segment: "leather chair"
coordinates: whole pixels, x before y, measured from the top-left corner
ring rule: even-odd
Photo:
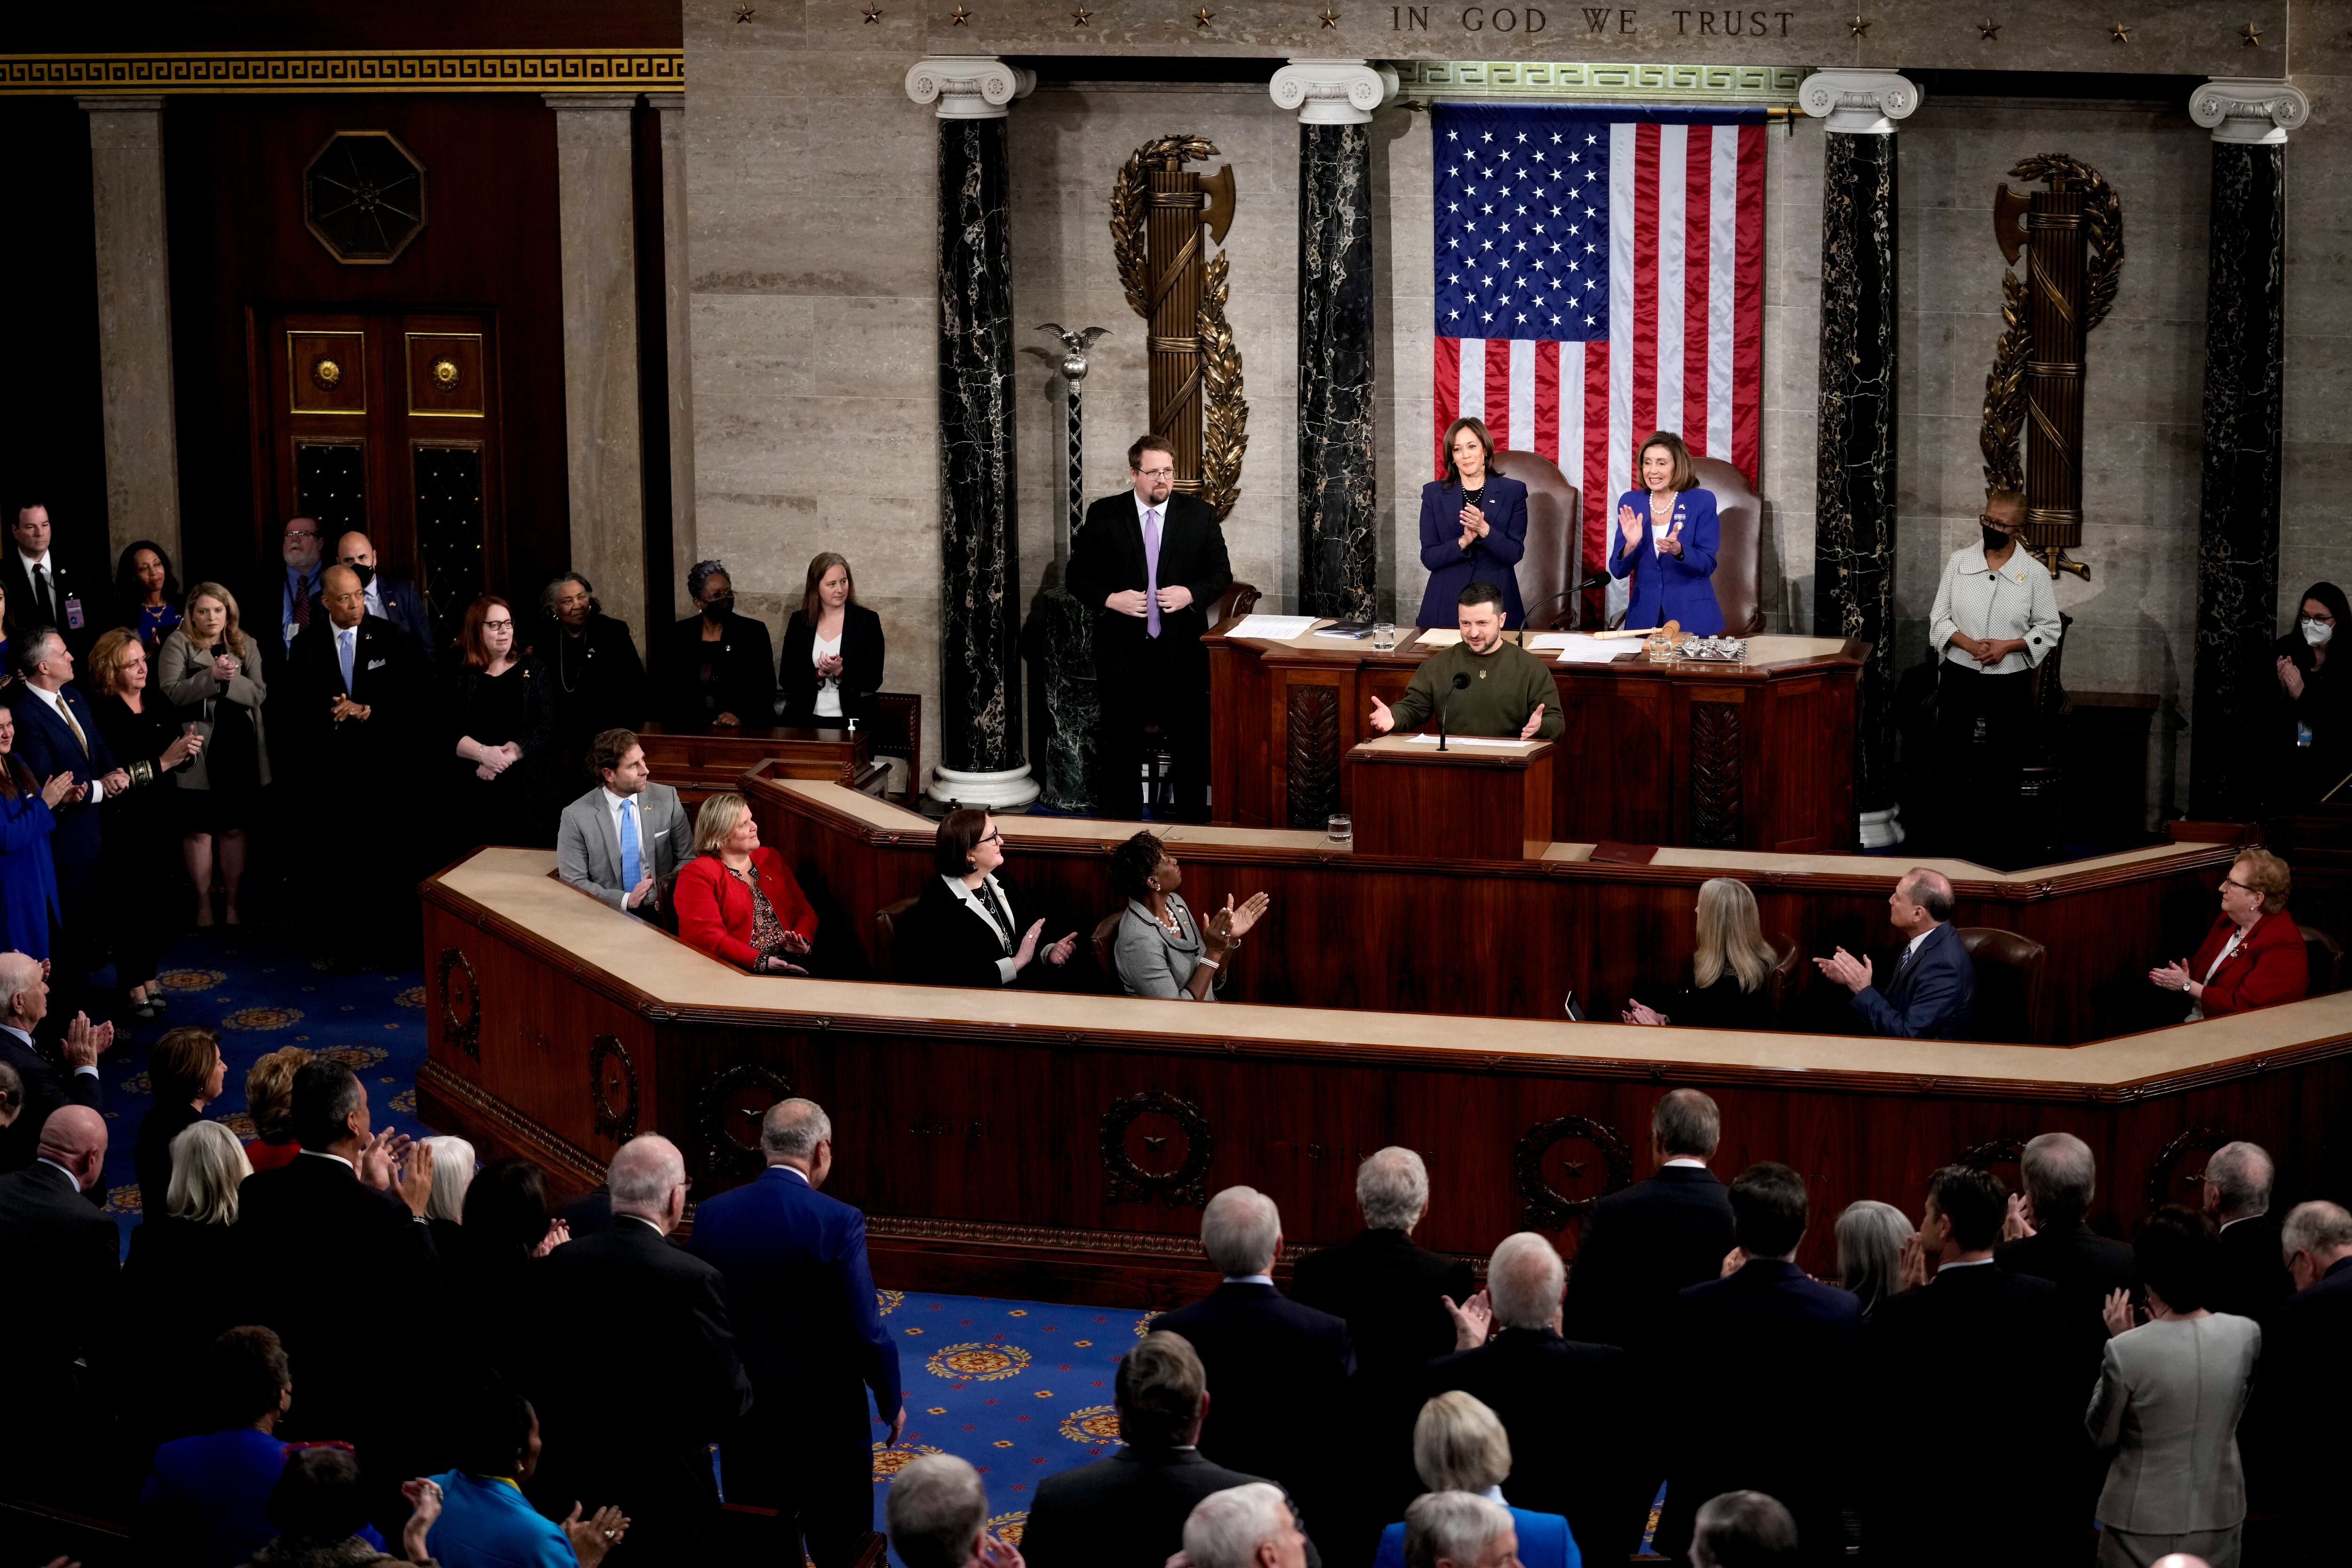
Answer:
[[[1774,935],[1765,939],[1774,952],[1773,964],[1766,982],[1770,1026],[1777,1030],[1787,1026],[1784,1021],[1789,1007],[1795,998],[1801,978],[1800,952],[1795,941],[1784,935]]]
[[[1494,470],[1528,485],[1528,549],[1517,572],[1529,630],[1599,629],[1606,624],[1606,569],[1586,575],[1580,560],[1581,512],[1579,492],[1556,466],[1535,453],[1498,450],[1493,460]],[[1761,501],[1739,470],[1721,458],[1694,458],[1698,482],[1717,498],[1720,531],[1713,587],[1724,616],[1726,635],[1747,637],[1761,631]]]
[[[1699,483],[1717,498],[1719,529],[1717,564],[1711,584],[1724,617],[1725,635],[1744,637],[1756,635],[1765,626],[1760,606],[1761,548],[1761,501],[1740,471],[1728,462],[1703,456],[1693,459]]]
[[[1090,946],[1097,972],[1107,984],[1111,994],[1122,994],[1124,987],[1118,981],[1115,957],[1116,937],[1126,910],[1122,908],[1108,914],[1096,923],[1090,936]]]
[[[1263,595],[1254,584],[1234,579],[1219,600],[1208,624],[1213,627],[1230,618],[1252,613]]]
[[[2307,925],[2298,925],[2305,944],[2308,968],[2307,997],[2332,994],[2338,989],[2344,957],[2344,948],[2327,931]]]
[[[2046,953],[2044,945],[2026,936],[2000,928],[1955,928],[1977,973],[1975,1001],[1968,1038],[1996,1043],[2042,1044],[2045,1023],[2041,983]]]
[[[896,981],[895,951],[898,925],[917,906],[919,899],[910,897],[884,907],[876,913],[875,972],[877,980]]]
[[[1551,629],[1574,624],[1560,617],[1575,613],[1575,594],[1582,574],[1580,564],[1581,504],[1579,489],[1550,460],[1530,451],[1497,450],[1492,458],[1491,471],[1524,483],[1528,489],[1528,526],[1524,553],[1516,574],[1526,615],[1524,625],[1532,629]]]

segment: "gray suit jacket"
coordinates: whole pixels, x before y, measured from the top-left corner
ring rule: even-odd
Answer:
[[[2137,1534],[2172,1534],[2231,1529],[2244,1520],[2247,1502],[2235,1431],[2246,1405],[2263,1336],[2257,1324],[2245,1318],[2216,1313],[2201,1320],[2153,1321],[2106,1341],[2101,1375],[2086,1415],[2086,1427],[2095,1444],[2115,1453],[2098,1507],[2098,1520],[2109,1528]]]
[[[1120,983],[1127,994],[1152,998],[1194,1000],[1187,986],[1204,952],[1204,942],[1197,924],[1181,895],[1168,894],[1167,904],[1179,921],[1180,932],[1172,934],[1151,915],[1147,905],[1130,900],[1116,936],[1115,963]],[[1218,974],[1206,1000],[1213,1000],[1224,975]]]
[[[569,885],[593,895],[616,910],[624,908],[628,888],[623,881],[618,834],[600,784],[566,806],[562,815],[557,849],[559,877]],[[690,848],[690,830],[675,788],[649,781],[635,798],[639,807],[640,853],[643,868],[656,879],[656,893],[648,895],[648,904]]]

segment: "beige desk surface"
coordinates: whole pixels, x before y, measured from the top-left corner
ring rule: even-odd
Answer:
[[[1239,1005],[753,976],[715,961],[552,879],[552,851],[485,847],[436,879],[442,887],[612,977],[671,1006],[772,1011],[782,1024],[796,1016],[952,1022],[1183,1037],[1307,1048],[1350,1046],[1602,1062],[1650,1061],[1782,1072],[1897,1075],[2092,1088],[2171,1077],[2217,1063],[2352,1037],[2352,993],[2069,1048],[1642,1027],[1633,1026]]]
[[[1374,650],[1370,638],[1349,639],[1318,637],[1315,629],[1334,624],[1332,617],[1321,617],[1303,636],[1286,639],[1243,637],[1237,640],[1265,647],[1387,658],[1434,651],[1417,645],[1423,628],[1399,626],[1399,648],[1388,651]],[[1763,636],[1748,638],[1747,664],[1754,668],[1828,657],[1839,653],[1845,645],[1843,639],[1790,636]],[[1626,638],[1620,644],[1627,654],[1639,654],[1640,639]],[[1504,633],[1506,639],[1517,642],[1526,634],[1516,630]],[[1682,668],[1705,668],[1705,665],[1692,664]]]

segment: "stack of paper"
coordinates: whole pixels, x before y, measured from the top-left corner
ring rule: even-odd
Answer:
[[[1418,632],[1418,646],[1426,648],[1440,648],[1454,646],[1462,639],[1457,628],[1423,628]]]
[[[1252,614],[1243,618],[1225,635],[1232,637],[1286,641],[1306,635],[1314,626],[1318,617],[1308,616],[1287,616]]]
[[[1540,742],[1516,739],[1459,736],[1448,738],[1448,748],[1478,748],[1514,751],[1528,750]],[[1432,733],[1417,733],[1408,737],[1408,743],[1436,748],[1442,737]]]

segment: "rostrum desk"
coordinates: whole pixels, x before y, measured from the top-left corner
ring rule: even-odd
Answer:
[[[2192,1201],[2204,1154],[2228,1138],[2257,1139],[2278,1157],[2281,1205],[2352,1186],[2352,1145],[2329,1135],[2352,1085],[2352,994],[2065,1047],[1689,1030],[1385,1010],[1192,1003],[749,976],[555,881],[551,852],[488,847],[430,879],[423,894],[430,1055],[417,1079],[422,1120],[539,1163],[561,1194],[586,1189],[625,1137],[658,1130],[686,1151],[697,1200],[756,1173],[759,1112],[779,1094],[806,1094],[828,1109],[836,1130],[833,1193],[865,1210],[880,1282],[1108,1304],[1171,1305],[1214,1283],[1196,1249],[1201,1202],[1236,1182],[1273,1194],[1294,1247],[1334,1244],[1356,1232],[1355,1164],[1391,1142],[1425,1152],[1433,1200],[1418,1238],[1447,1253],[1482,1257],[1506,1234],[1532,1226],[1572,1253],[1579,1217],[1594,1196],[1643,1174],[1650,1107],[1668,1086],[1702,1086],[1724,1110],[1718,1173],[1776,1158],[1800,1169],[1824,1219],[1862,1196],[1916,1209],[1928,1173],[1956,1158],[1994,1165],[2011,1181],[2022,1140],[2055,1129],[2085,1138],[2102,1169],[2093,1224],[2123,1235],[2158,1201]],[[1190,874],[1289,879],[1241,966],[1276,969],[1271,939],[1287,928],[1370,975],[1399,944],[1454,937],[1483,883],[1560,896],[1607,892],[1622,924],[1642,932],[1688,930],[1697,865],[1601,866],[1580,859],[1453,869],[1457,902],[1350,926],[1320,912],[1420,889],[1416,865],[1310,850],[1300,833],[1217,845],[1178,839]],[[929,826],[836,784],[756,778],[745,782],[764,827],[815,895],[850,904],[857,877],[928,876]],[[2086,914],[2156,913],[2185,884],[2207,908],[2230,847],[2191,842],[2093,863],[2074,897]],[[1801,858],[1774,870],[1734,865],[1797,917],[1880,903],[1900,863],[1864,860],[1834,876]],[[1099,872],[1122,824],[1006,819],[1016,880],[1048,865]],[[2068,899],[1989,879],[1963,898],[2009,888],[2011,912],[2063,906]],[[1815,1224],[1799,1260],[1816,1273],[1833,1268],[1832,1226]],[[1552,946],[1577,950],[1595,925],[1552,931]],[[1307,889],[1319,875],[1344,896],[1319,903]]]
[[[1623,655],[1609,665],[1550,663],[1567,731],[1555,744],[1552,839],[1810,853],[1843,853],[1858,844],[1853,773],[1858,683],[1870,644],[1830,638],[1761,637],[1749,639],[1747,663],[1653,662],[1628,638]],[[1370,698],[1394,704],[1432,647],[1408,627],[1392,652],[1308,634],[1287,641],[1233,637],[1229,619],[1207,634],[1212,687],[1212,811],[1218,824],[1310,829],[1351,808],[1348,750],[1370,738]]]

